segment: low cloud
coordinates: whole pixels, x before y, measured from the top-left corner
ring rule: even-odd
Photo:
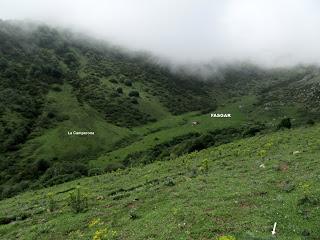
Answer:
[[[187,0],[81,0],[74,1],[68,0],[28,0],[24,1],[14,0],[0,0],[0,19],[25,19],[45,22],[55,26],[69,27],[95,37],[105,39],[112,43],[136,50],[149,51],[158,56],[180,63],[202,63],[214,60],[226,62],[237,61],[248,61],[269,66],[284,66],[302,63],[307,64],[320,64],[320,45],[318,41],[320,37],[320,2],[316,0]]]

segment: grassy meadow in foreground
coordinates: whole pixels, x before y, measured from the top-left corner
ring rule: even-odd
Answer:
[[[25,193],[0,202],[0,236],[4,239],[154,239],[273,239],[271,233],[274,222],[278,222],[276,239],[319,239],[320,233],[319,223],[320,215],[320,178],[319,165],[320,141],[318,137],[320,128],[318,124],[314,127],[280,131],[265,135],[260,135],[186,155],[170,161],[157,162],[141,167],[125,169],[99,176],[85,178],[49,188]],[[80,192],[78,205],[88,203],[77,213],[70,206],[70,194],[77,194],[78,188]],[[78,202],[73,198],[73,204]]]

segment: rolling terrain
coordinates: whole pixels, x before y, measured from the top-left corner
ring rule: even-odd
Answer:
[[[320,144],[318,136],[320,128],[318,124],[311,127],[300,127],[293,130],[284,130],[273,133],[263,134],[214,147],[182,156],[169,161],[159,161],[143,166],[128,168],[99,176],[88,177],[44,189],[28,192],[0,202],[0,234],[3,239],[177,239],[215,239],[232,240],[301,239],[319,239],[319,203],[320,199],[319,184],[319,164]],[[69,198],[78,193],[78,206],[86,202],[77,214]],[[276,236],[272,237],[271,233],[274,222],[277,222]]]
[[[320,69],[316,66],[297,66],[289,68],[264,68],[248,63],[225,64],[205,77],[197,75],[192,67],[178,69],[146,53],[134,52],[69,31],[32,23],[0,20],[0,239],[94,239],[212,239],[216,240],[319,239],[320,202],[319,181],[319,147]],[[213,118],[210,113],[231,114],[231,118]],[[94,133],[94,135],[71,135],[73,131]],[[272,226],[277,222],[276,236],[271,236]]]
[[[1,82],[0,99],[0,198],[10,197],[22,191],[50,186],[85,176],[91,176],[132,166],[144,165],[157,160],[169,160],[194,151],[216,146],[261,132],[267,133],[274,131],[282,118],[291,118],[294,127],[316,122],[319,118],[319,69],[314,66],[299,66],[289,69],[265,69],[246,63],[221,66],[219,78],[214,74],[204,79],[187,71],[175,71],[154,57],[144,53],[135,53],[71,32],[25,22],[0,21],[0,76]],[[68,136],[69,131],[89,131],[96,132],[94,136]],[[212,112],[233,114],[231,119],[210,118]],[[194,121],[199,122],[197,126],[191,126]]]

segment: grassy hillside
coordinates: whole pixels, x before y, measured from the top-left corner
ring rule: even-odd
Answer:
[[[197,112],[193,112],[186,114],[167,118],[156,123],[147,125],[142,127],[134,128],[133,131],[143,136],[140,139],[129,145],[101,156],[90,163],[100,168],[109,162],[121,162],[126,158],[128,154],[132,154],[140,151],[149,149],[158,145],[168,142],[176,137],[183,136],[193,133],[205,134],[206,133],[214,130],[234,127],[238,127],[242,124],[250,122],[249,115],[245,115],[247,111],[252,105],[255,99],[251,98],[244,98],[229,104],[216,110],[218,112],[232,113],[233,117],[229,119],[217,118],[211,118],[209,113],[205,114],[200,114]],[[200,125],[192,126],[192,121],[197,121]],[[247,107],[240,110],[239,105]]]
[[[194,81],[193,78],[172,73],[168,68],[155,63],[150,57],[137,54],[132,54],[86,37],[39,25],[21,22],[0,21],[0,126],[0,198],[11,196],[29,187],[39,187],[53,184],[91,174],[87,163],[105,153],[135,141],[139,136],[132,128],[161,120],[171,116],[197,110],[215,108],[216,103],[207,90],[208,83]],[[93,137],[67,136],[67,131],[93,131],[97,134]],[[98,171],[104,172],[104,167]]]
[[[246,63],[221,66],[219,70],[219,79],[214,73],[205,80],[186,69],[173,71],[171,67],[146,54],[130,52],[93,39],[63,30],[30,23],[0,20],[0,199],[13,196],[22,191],[50,186],[85,176],[91,176],[121,168],[147,164],[157,160],[169,160],[194,151],[216,146],[258,133],[274,131],[278,123],[284,118],[291,118],[294,127],[316,122],[319,118],[319,68],[311,66],[299,66],[289,69],[265,69]],[[210,112],[231,113],[233,118],[227,119],[210,118]],[[96,132],[94,136],[68,136],[69,131],[89,131]],[[200,122],[195,126],[191,126],[193,121]]]
[[[272,239],[271,232],[274,222],[277,222],[277,230],[276,239],[318,239],[320,234],[319,227],[320,214],[319,209],[320,198],[319,183],[319,164],[320,144],[318,136],[320,129],[319,124],[309,128],[302,127],[294,130],[286,130],[236,141],[183,156],[170,161],[156,162],[142,167],[130,168],[99,176],[86,178],[44,189],[25,193],[15,197],[1,201],[0,208],[0,236],[4,239],[210,239]],[[80,200],[86,197],[88,201],[88,207],[76,214],[69,205],[70,194],[80,189]]]

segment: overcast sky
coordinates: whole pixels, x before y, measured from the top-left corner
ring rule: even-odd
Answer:
[[[204,62],[212,59],[221,60],[249,60],[260,63],[275,65],[281,65],[301,63],[320,63],[320,1],[316,0],[72,0],[0,0],[0,19],[27,19],[44,21],[52,24],[75,28],[100,38],[104,38],[113,43],[137,50],[147,50],[157,55],[181,62]]]

